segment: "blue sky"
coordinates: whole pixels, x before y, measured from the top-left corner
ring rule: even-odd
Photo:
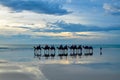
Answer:
[[[22,44],[27,43],[25,44],[42,43],[51,43],[51,44],[55,43],[62,44],[60,43],[69,44],[67,43],[76,44],[120,44],[120,4],[120,0],[0,0],[0,44],[17,44],[21,43]]]

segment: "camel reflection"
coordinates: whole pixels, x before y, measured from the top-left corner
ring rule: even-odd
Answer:
[[[56,57],[59,57],[61,59],[66,58],[66,60],[68,56],[74,58],[84,56],[92,56],[93,54],[93,47],[92,46],[88,46],[76,45],[62,45],[62,44],[57,46],[51,45],[43,45],[45,46],[39,45],[34,47],[34,57],[36,57],[40,59],[42,58],[40,57],[44,57],[46,59],[50,58],[53,59]],[[100,55],[102,55],[102,48],[100,48]],[[84,49],[84,53],[83,51]]]

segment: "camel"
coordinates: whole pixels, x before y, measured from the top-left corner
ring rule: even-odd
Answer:
[[[44,49],[44,55],[43,55],[47,60],[50,55],[49,53],[50,47],[48,45],[45,45],[45,47],[41,47]]]
[[[70,56],[72,57],[76,57],[77,56],[76,51],[77,53],[77,46],[75,45],[73,45],[69,47],[70,49],[70,53],[71,51]]]
[[[76,45],[72,45],[72,51],[73,51],[71,56],[76,57],[77,55],[76,50],[77,52],[77,46]]]
[[[91,46],[84,46],[83,48],[89,52],[87,52],[83,55],[87,56],[89,55],[92,56],[93,54],[93,47]]]
[[[55,49],[54,45],[50,47],[51,53],[50,57],[51,55],[51,58],[53,58],[55,57]]]
[[[93,54],[93,47],[91,45],[89,48],[90,52],[90,56],[94,55]]]
[[[82,56],[82,46],[80,44],[77,48],[77,54],[78,56]]]
[[[83,47],[86,52],[83,54],[86,56],[92,56],[93,54],[93,47],[91,46],[86,46],[76,45],[72,45],[70,46],[66,45],[62,46],[64,45],[58,45],[60,46],[56,47],[53,45],[50,46],[46,45],[42,47],[40,46],[42,45],[37,45],[39,46],[34,46],[34,57],[38,57],[40,59],[42,56],[46,58],[47,60],[50,56],[52,60],[53,59],[55,59],[53,58],[57,55],[55,53],[58,51],[58,55],[60,58],[61,60],[63,57],[67,57],[65,58],[67,59],[69,52],[68,54],[68,50],[70,50],[70,55],[73,59],[75,57],[76,59],[77,56],[81,57],[82,55],[82,53]],[[102,48],[100,48],[100,55],[102,55]],[[43,51],[43,55],[42,53]],[[56,50],[57,48],[57,51]]]
[[[73,54],[73,45],[72,45],[69,47],[70,51],[70,55],[72,58]]]
[[[61,46],[57,47],[58,51],[58,55],[60,58],[61,60],[63,56],[63,49],[64,51],[63,45],[59,45]]]
[[[41,57],[42,53],[41,55],[41,51],[42,49],[40,45],[38,46],[34,46],[34,57],[37,56],[37,57]]]
[[[68,46],[66,44],[63,48],[63,57],[64,55],[67,59],[68,53]]]

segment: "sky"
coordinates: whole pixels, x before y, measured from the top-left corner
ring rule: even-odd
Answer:
[[[120,0],[0,0],[0,44],[63,44],[112,44],[120,44]]]

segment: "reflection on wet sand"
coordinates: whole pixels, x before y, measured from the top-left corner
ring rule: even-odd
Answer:
[[[42,73],[39,68],[40,67],[29,65],[30,66],[26,65],[25,64],[25,63],[18,64],[16,63],[1,63],[0,66],[0,80],[47,80]],[[30,62],[29,64],[31,64]]]

